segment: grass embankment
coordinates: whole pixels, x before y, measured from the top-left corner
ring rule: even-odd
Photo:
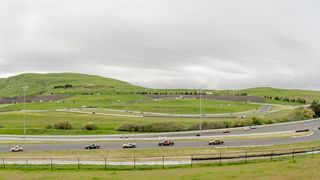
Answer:
[[[132,180],[139,179],[245,179],[243,180],[250,179],[281,179],[285,180],[298,179],[317,179],[320,175],[319,167],[320,161],[320,155],[314,155],[313,157],[309,156],[297,157],[294,159],[277,160],[273,162],[250,162],[246,164],[239,164],[235,163],[220,165],[222,166],[214,165],[197,165],[193,167],[167,168],[163,169],[143,170],[104,170],[101,166],[101,170],[96,170],[92,169],[88,170],[80,169],[82,170],[41,170],[34,168],[27,168],[16,170],[0,169],[0,179],[6,180],[19,179],[27,180],[28,179],[73,179],[128,179]]]

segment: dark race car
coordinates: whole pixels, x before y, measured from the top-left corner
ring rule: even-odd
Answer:
[[[91,145],[87,145],[86,144],[85,149],[100,149],[100,146],[98,145],[93,144]]]
[[[166,141],[159,142],[158,145],[161,146],[173,146],[174,144],[174,142],[169,140],[164,140]]]
[[[209,143],[207,144],[212,145],[220,145],[224,144],[224,141],[222,140],[212,140],[214,141],[209,141]]]

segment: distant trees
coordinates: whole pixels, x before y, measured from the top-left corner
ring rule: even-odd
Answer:
[[[291,102],[295,102],[299,103],[304,104],[307,102],[305,99],[301,98],[296,98],[298,99],[294,98],[291,98],[291,99],[287,97],[282,97],[278,96],[272,97],[274,96],[264,96],[265,99],[275,100],[278,101]]]
[[[248,96],[248,94],[246,93],[236,93],[235,96]]]
[[[58,89],[61,88],[65,89],[69,88],[73,88],[73,85],[69,84],[65,84],[67,85],[59,85],[54,87],[54,89]]]

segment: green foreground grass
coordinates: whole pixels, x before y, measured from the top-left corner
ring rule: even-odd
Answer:
[[[56,179],[128,179],[132,180],[139,179],[217,179],[262,179],[260,180],[279,179],[287,180],[296,179],[317,179],[320,175],[319,167],[320,163],[320,155],[315,155],[313,156],[307,156],[297,157],[294,159],[288,158],[271,162],[263,161],[265,162],[253,161],[245,164],[241,163],[236,163],[224,164],[220,166],[216,164],[196,165],[194,167],[186,166],[172,168],[144,170],[140,169],[136,170],[133,169],[129,170],[104,170],[102,167],[100,170],[90,169],[61,170],[53,169],[55,170],[43,170],[31,167],[17,170],[11,169],[0,169],[0,180],[13,179],[17,180],[22,179],[41,179],[43,180]]]

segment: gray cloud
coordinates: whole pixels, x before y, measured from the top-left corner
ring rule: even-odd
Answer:
[[[320,75],[318,68],[320,64],[320,41],[319,2],[315,0],[311,1],[287,0],[280,1],[274,0],[257,1],[253,0],[226,0],[222,1],[202,0],[164,0],[160,1],[140,0],[133,1],[127,0],[98,0],[94,1],[84,0],[53,1],[49,0],[10,0],[0,2],[0,77],[26,72],[78,72],[94,74],[122,79],[132,83],[149,87],[162,88],[205,88],[230,89],[258,86],[272,86],[288,88],[320,89],[320,84],[317,80]]]

